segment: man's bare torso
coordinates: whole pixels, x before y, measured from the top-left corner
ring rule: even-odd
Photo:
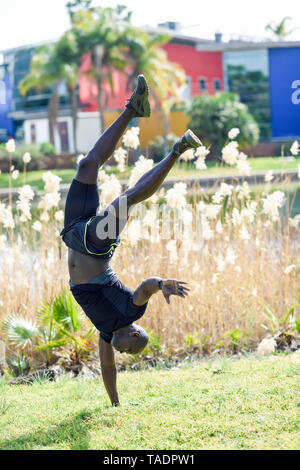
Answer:
[[[68,249],[68,262],[70,278],[73,284],[83,284],[87,283],[95,277],[105,271],[109,264],[109,260],[97,259],[87,255],[81,253],[72,249]]]

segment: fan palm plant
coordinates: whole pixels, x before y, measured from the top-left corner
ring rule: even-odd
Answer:
[[[33,347],[34,341],[38,335],[38,330],[37,323],[33,320],[20,316],[15,315],[11,315],[4,319],[2,326],[5,339],[9,341],[13,345],[22,350],[26,350]]]
[[[83,316],[70,292],[64,290],[53,299],[43,305],[38,313],[39,322],[41,326],[39,329],[41,344],[34,349],[46,353],[46,361],[48,365],[53,350],[65,346],[71,346],[72,350],[71,359],[76,363],[80,362],[82,356],[84,356],[91,350],[93,337],[96,332],[94,327],[89,330],[83,335],[80,334]]]
[[[7,363],[16,375],[21,375],[25,372],[29,371],[30,366],[29,363],[29,357],[32,353],[33,347],[36,339],[39,334],[37,324],[34,320],[29,319],[22,316],[11,315],[3,320],[2,327],[3,334],[6,341],[18,350],[12,356],[7,358]]]
[[[10,363],[14,369],[23,369],[27,367],[29,361],[28,357],[36,351],[41,352],[44,358],[46,365],[49,366],[53,350],[67,346],[71,351],[70,357],[71,363],[80,364],[82,358],[86,356],[92,349],[96,329],[93,327],[86,332],[82,326],[83,315],[70,292],[63,290],[62,292],[49,301],[45,302],[38,312],[36,321],[21,316],[11,315],[4,319],[2,326],[3,333],[6,341],[17,349],[17,353],[12,357]],[[21,365],[26,362],[26,367]]]

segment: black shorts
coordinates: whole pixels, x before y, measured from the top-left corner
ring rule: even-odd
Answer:
[[[99,204],[99,197],[97,184],[85,184],[73,179],[67,197],[65,207],[65,216],[64,225],[65,227],[71,223],[75,219],[82,217],[91,217],[96,215]]]
[[[116,278],[106,285],[94,284],[87,284],[75,285],[71,287],[72,294],[85,313],[96,328],[100,331],[100,335],[103,340],[110,343],[113,336],[113,332],[130,324],[142,317],[146,310],[148,303],[142,306],[136,306],[133,302],[133,291]]]
[[[97,227],[98,223],[108,216],[108,211],[104,211],[101,215],[97,215],[99,200],[98,189],[97,184],[86,184],[73,179],[72,183],[69,190],[65,206],[65,225],[61,235],[66,245],[74,250],[93,257],[105,259],[110,259],[120,242],[119,235],[121,227],[119,219],[111,215],[109,216],[110,226],[114,226],[113,236],[107,236],[107,238],[99,238],[97,235]]]

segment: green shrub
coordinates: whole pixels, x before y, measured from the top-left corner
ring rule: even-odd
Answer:
[[[189,334],[185,336],[185,344],[188,345],[194,345],[199,343],[199,339],[191,334]]]
[[[40,145],[40,151],[42,155],[55,155],[57,153],[55,148],[54,145],[48,142],[45,142]]]
[[[44,162],[43,155],[40,150],[40,146],[36,144],[23,144],[17,147],[15,152],[12,157],[12,162],[16,169],[22,171],[24,166],[23,157],[26,152],[29,152],[31,156],[31,161],[27,166],[27,170],[30,171],[37,170],[41,170],[45,168],[45,164]],[[7,171],[9,165],[8,161],[9,155],[6,150],[5,145],[0,145],[0,162],[7,161]]]
[[[166,154],[171,148],[174,144],[178,137],[176,135],[169,133],[166,137],[166,142],[163,136],[157,135],[149,144],[154,151],[152,157],[155,163],[156,163],[162,160],[166,155]]]
[[[87,358],[92,349],[93,339],[96,334],[96,328],[94,327],[87,329],[84,324],[85,318],[70,292],[66,290],[62,290],[59,294],[49,300],[44,302],[37,313],[37,320],[32,320],[16,314],[11,314],[2,321],[1,328],[5,341],[12,346],[16,352],[7,360],[9,366],[13,371],[15,375],[23,375],[24,371],[28,372],[30,368],[29,360],[33,358],[33,354],[40,353],[42,359],[47,367],[51,362],[54,350],[60,350],[67,348],[70,353],[70,360],[77,364],[82,360]]]
[[[211,145],[211,155],[219,155],[221,150],[228,138],[228,131],[237,126],[240,130],[237,140],[241,148],[257,144],[259,137],[259,129],[257,124],[252,115],[249,113],[246,105],[240,102],[238,95],[231,93],[221,92],[213,96],[206,94],[194,97],[187,112],[190,117],[189,127],[198,135],[206,146]]]

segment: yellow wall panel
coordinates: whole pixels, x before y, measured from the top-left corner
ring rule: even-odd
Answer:
[[[141,147],[144,148],[149,147],[149,142],[159,135],[163,136],[164,128],[164,124],[163,115],[160,110],[153,110],[150,119],[139,119],[140,133],[140,137]],[[169,116],[169,127],[168,132],[171,132],[178,136],[184,134],[187,128],[189,120],[188,116],[182,111],[172,111]],[[108,127],[119,115],[119,111],[106,111],[105,114],[105,126]],[[120,146],[121,142],[120,140],[119,144]]]

